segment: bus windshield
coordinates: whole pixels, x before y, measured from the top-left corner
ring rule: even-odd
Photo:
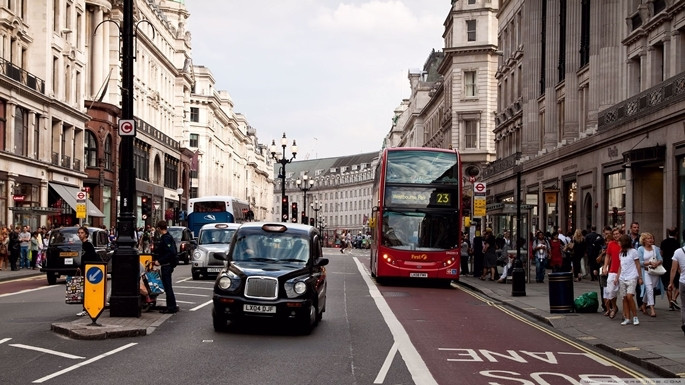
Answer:
[[[397,183],[416,184],[447,184],[456,185],[460,184],[459,171],[459,163],[457,155],[447,152],[432,152],[417,150],[410,150],[408,151],[394,151],[388,152],[387,160],[386,183],[391,184]]]
[[[386,210],[383,214],[382,242],[384,246],[397,249],[431,251],[448,250],[456,247],[455,241],[458,237],[459,228],[459,216],[454,213],[446,213],[410,212]]]

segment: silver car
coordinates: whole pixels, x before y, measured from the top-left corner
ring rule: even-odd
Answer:
[[[192,254],[191,267],[192,278],[196,280],[204,278],[216,277],[224,266],[224,260],[216,259],[214,253],[223,253],[227,255],[233,235],[240,225],[235,223],[213,223],[202,226],[198,234],[196,247]]]

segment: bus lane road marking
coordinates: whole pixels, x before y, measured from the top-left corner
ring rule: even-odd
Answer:
[[[389,351],[385,361],[373,384],[382,384],[390,368],[390,364],[395,354],[399,352],[413,379],[415,384],[429,385],[438,384],[428,369],[424,361],[412,343],[406,331],[394,314],[380,292],[371,279],[364,265],[360,262],[358,258],[354,257],[353,259],[364,281],[367,285],[369,292],[392,334],[395,342]]]
[[[453,284],[452,286],[460,290],[514,318],[580,351],[580,353],[576,352],[557,352],[558,355],[575,355],[584,356],[601,365],[614,368],[636,379],[644,379],[644,375],[606,356],[600,355],[584,345],[528,319],[495,302],[479,293],[465,287]],[[484,356],[487,360],[492,360],[493,355],[497,355],[504,358],[520,360],[521,356],[511,350],[507,350],[508,354],[495,353],[481,349],[455,349],[471,357],[470,360],[479,359],[478,352],[486,352]],[[555,360],[553,352],[525,352],[529,357],[540,360],[548,359]],[[600,376],[591,378],[605,380],[609,377],[606,378],[601,375],[579,375],[582,376]],[[515,378],[505,377],[498,377],[493,375],[493,378],[508,379],[512,380]],[[495,372],[500,372],[504,375],[505,371],[489,371],[491,375]],[[438,350],[453,350],[450,348],[441,348]],[[521,378],[515,377],[517,381],[521,381]],[[485,373],[481,372],[482,375],[490,376]],[[506,372],[513,375],[515,372]],[[615,377],[609,376],[611,380]],[[447,361],[456,361],[448,359]]]

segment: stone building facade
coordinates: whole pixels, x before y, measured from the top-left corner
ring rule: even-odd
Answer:
[[[495,120],[495,132],[498,158],[486,168],[484,175],[488,188],[488,201],[495,209],[505,203],[516,203],[518,190],[522,197],[519,203],[530,205],[528,229],[546,231],[558,226],[567,231],[605,225],[629,227],[631,222],[638,221],[642,231],[652,232],[657,240],[665,238],[665,229],[674,226],[685,228],[685,4],[683,0],[531,1],[509,0],[500,2],[499,21],[499,44],[503,54],[499,62],[497,75],[499,104]],[[511,226],[511,216],[491,216],[497,227]]]

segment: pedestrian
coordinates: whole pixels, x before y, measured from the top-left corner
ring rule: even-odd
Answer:
[[[661,242],[660,247],[663,261],[663,265],[667,272],[660,277],[663,286],[667,287],[669,283],[669,274],[671,270],[672,258],[676,250],[681,247],[677,238],[677,228],[672,227],[667,230],[667,237]],[[678,278],[674,282],[676,290],[666,290],[667,299],[669,304],[669,310],[674,311],[680,307],[677,302],[678,294]]]
[[[471,246],[468,239],[468,233],[464,231],[462,238],[461,246],[460,251],[460,260],[461,270],[460,274],[465,275],[469,274],[469,260],[471,253]]]
[[[340,236],[340,252],[344,254],[344,251],[347,247],[346,230],[343,230],[343,231]]]
[[[553,233],[550,241],[549,242],[549,254],[547,263],[548,267],[552,269],[552,272],[556,273],[561,271],[563,262],[562,246],[558,233]]]
[[[9,237],[8,233],[7,228],[3,227],[0,230],[0,270],[7,269],[7,265],[9,260],[9,253],[8,249]]]
[[[681,247],[674,252],[671,269],[669,273],[669,281],[668,290],[676,290],[677,286],[681,297],[681,298],[685,298],[685,247]],[[685,307],[680,309],[681,315],[681,329],[685,334]],[[680,275],[679,279],[675,281],[677,273]],[[678,286],[675,285],[677,281]]]
[[[655,289],[661,289],[661,281],[658,275],[649,274],[649,269],[656,267],[662,264],[663,260],[661,255],[660,248],[654,245],[654,238],[652,234],[647,232],[642,232],[640,239],[641,246],[637,249],[640,256],[640,262],[642,269],[642,274],[644,285],[644,289],[642,305],[639,309],[645,314],[647,314],[647,307],[649,307],[649,315],[656,318],[655,308],[654,293]]]
[[[604,243],[604,239],[601,235],[597,233],[597,229],[596,226],[592,225],[591,230],[585,237],[586,249],[586,254],[591,277],[591,281],[599,280],[599,272],[600,264],[596,261],[602,249]]]
[[[161,268],[161,276],[162,282],[166,296],[166,308],[161,311],[163,313],[173,314],[179,311],[176,301],[172,286],[172,276],[175,265],[177,250],[173,237],[168,233],[166,220],[160,220],[157,224],[157,231],[160,233],[159,242],[154,249],[153,257],[155,261]]]
[[[533,252],[535,256],[536,270],[536,283],[543,283],[544,281],[545,271],[549,256],[550,250],[550,245],[542,231],[538,231],[536,234],[536,239],[533,246]]]
[[[574,279],[576,282],[580,282],[584,273],[582,273],[583,259],[585,257],[586,247],[585,238],[582,233],[580,229],[576,229],[574,233],[573,237],[569,245],[570,250],[571,250]]]
[[[600,303],[603,309],[604,315],[609,315],[610,309],[606,307],[606,302],[604,299],[604,290],[607,284],[607,275],[602,272],[606,255],[606,243],[605,239],[610,239],[612,230],[610,226],[605,226],[602,231],[602,235],[599,235],[599,239],[595,239],[592,243],[593,247],[597,247],[597,255],[594,260],[596,269],[595,275],[599,284]]]
[[[637,285],[642,285],[643,280],[640,275],[641,269],[639,261],[640,258],[638,252],[634,249],[632,240],[629,235],[625,234],[619,238],[619,243],[621,250],[619,254],[620,262],[618,276],[615,280],[619,285],[619,291],[622,298],[623,310],[623,321],[620,325],[628,325],[631,321],[631,316],[633,325],[639,325],[639,320],[637,316],[637,307],[634,299]]]
[[[484,260],[483,247],[483,237],[481,236],[480,229],[477,229],[474,237],[472,242],[473,258],[473,277],[482,277],[483,275]]]
[[[620,259],[619,255],[621,250],[620,244],[617,242],[621,236],[621,229],[615,226],[608,235],[606,230],[605,233],[606,237],[605,240],[606,246],[604,262],[602,270],[602,274],[607,275],[607,286],[603,289],[604,300],[609,313],[608,315],[612,320],[618,312],[617,301],[617,294],[619,290],[618,281],[618,275],[620,268]]]
[[[20,268],[30,269],[29,256],[29,250],[31,234],[30,233],[27,226],[23,226],[22,230],[19,234],[20,250]]]
[[[36,263],[38,259],[39,248],[38,237],[38,231],[33,231],[30,238],[29,245],[29,254],[30,266],[34,271],[36,268]]]
[[[93,245],[89,239],[89,229],[85,226],[81,226],[77,231],[77,235],[81,243],[81,248],[80,257],[81,261],[80,266],[81,275],[85,276],[86,272],[85,268],[87,263],[99,262],[100,260],[97,254]],[[76,314],[78,316],[83,316],[87,314],[85,307],[82,311]]]
[[[485,280],[486,276],[489,281],[495,281],[496,277],[497,269],[497,264],[496,241],[492,229],[488,227],[485,231],[485,238],[483,242],[484,260],[485,263],[481,280]],[[490,274],[490,277],[487,277],[488,273]]]
[[[8,248],[10,265],[13,272],[19,270],[17,263],[20,257],[20,243],[19,238],[20,230],[20,226],[15,226],[14,231],[10,231],[8,235],[9,237]]]

